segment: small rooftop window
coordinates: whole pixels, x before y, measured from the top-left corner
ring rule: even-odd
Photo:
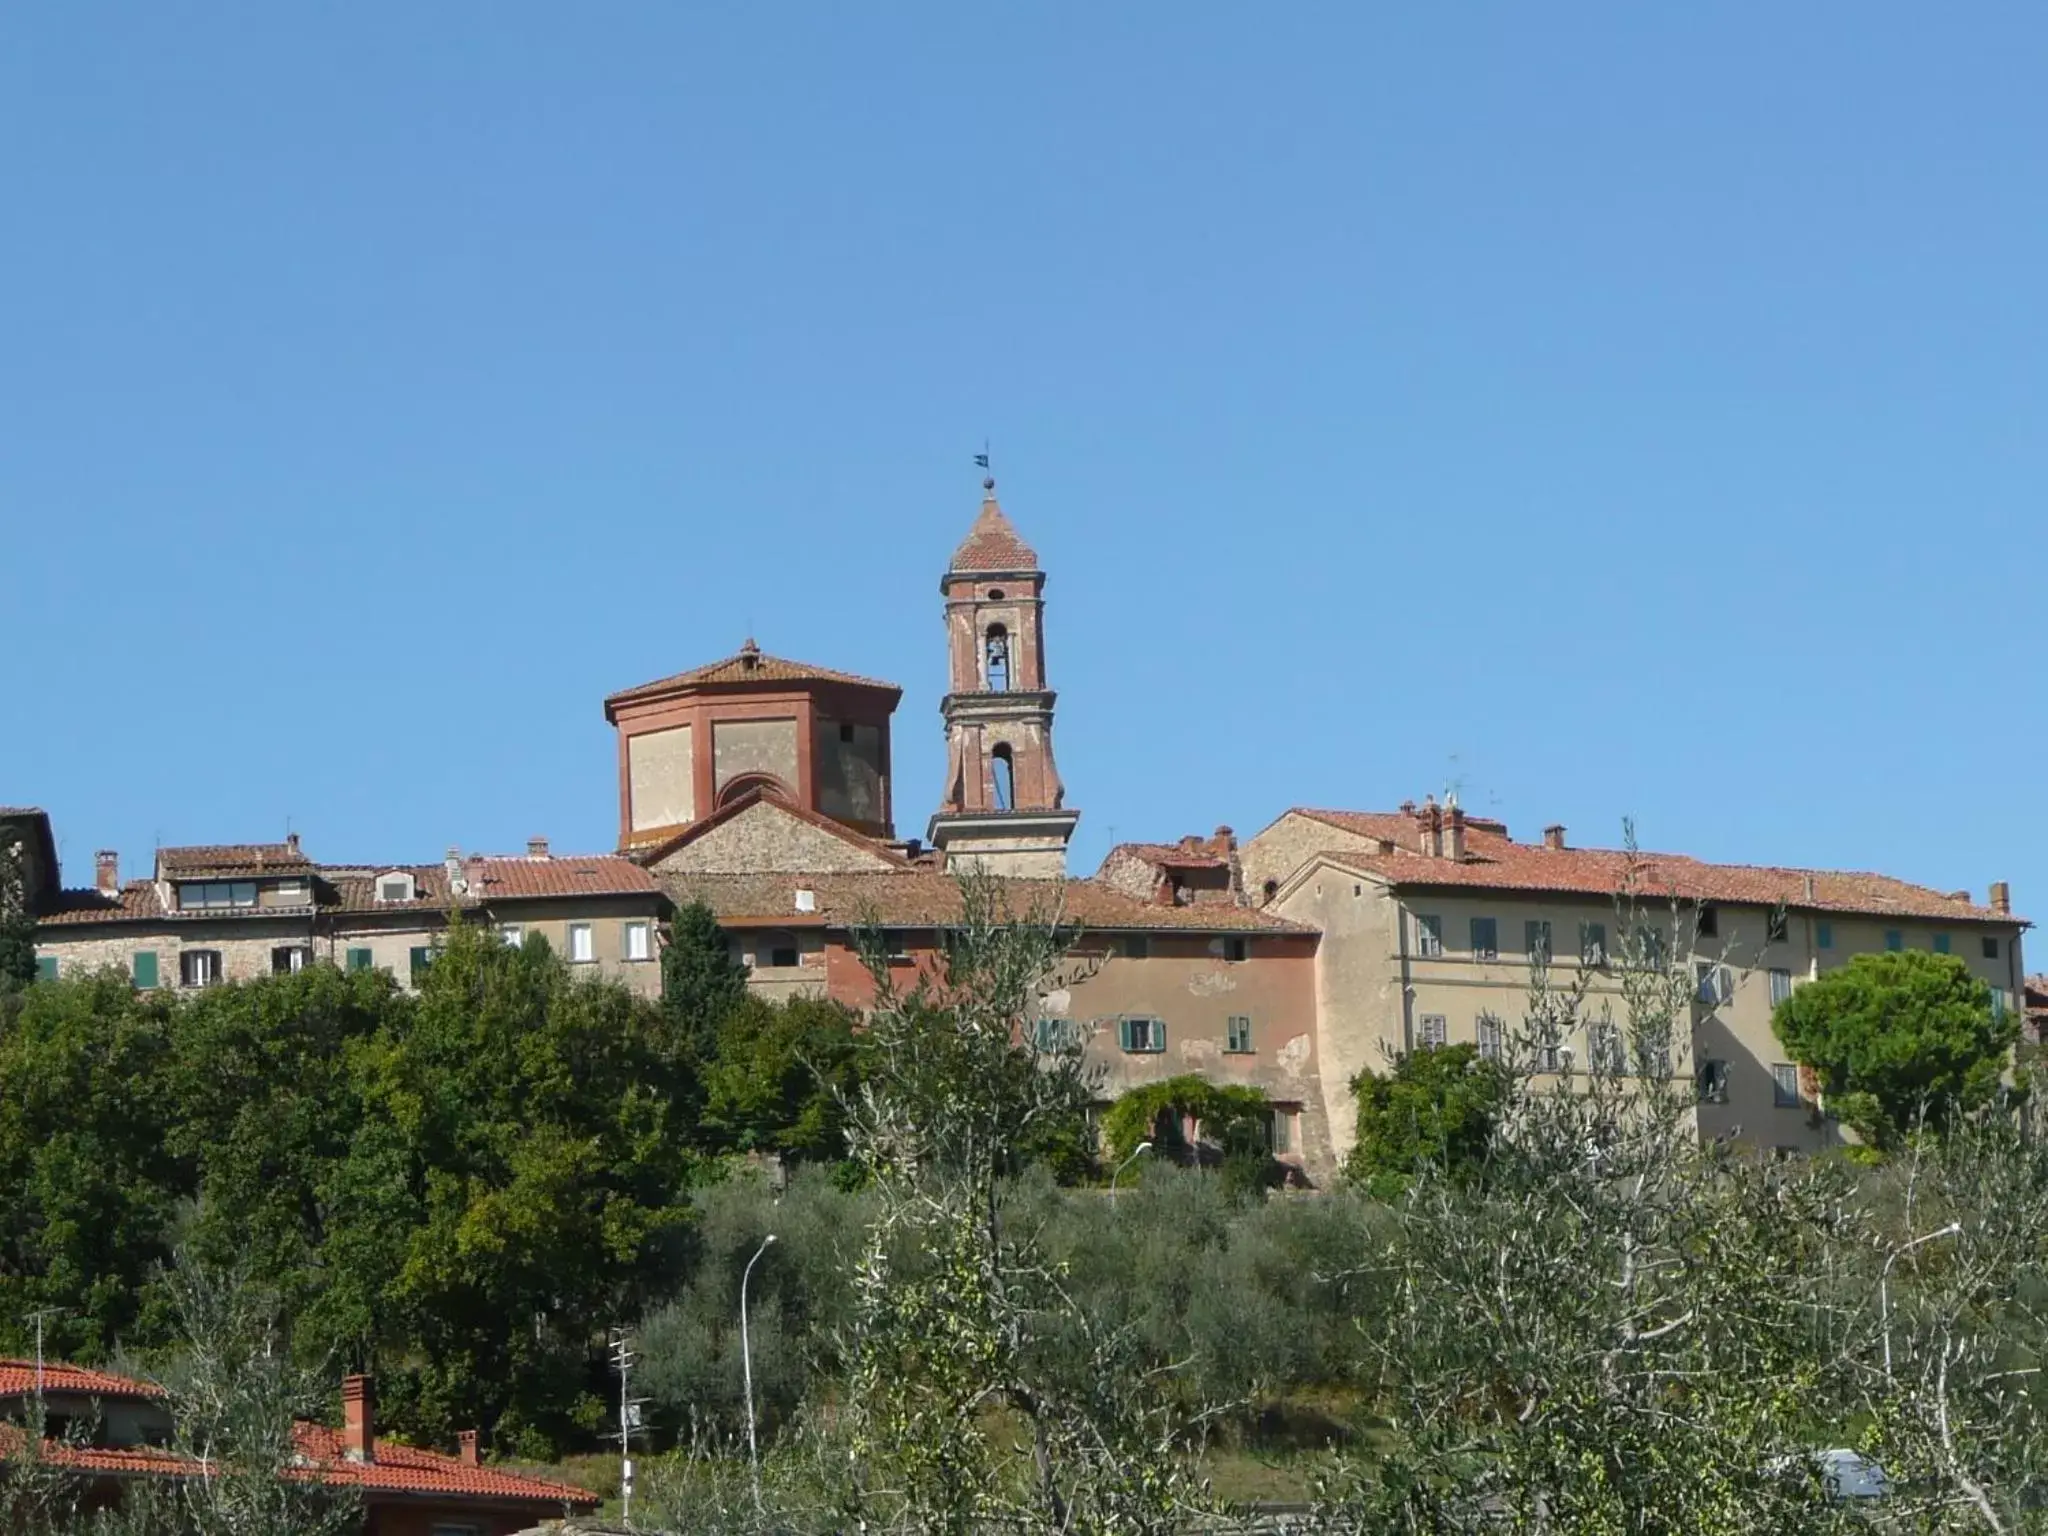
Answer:
[[[416,888],[414,878],[409,872],[392,872],[378,876],[376,883],[376,901],[381,902],[405,902],[416,899]]]

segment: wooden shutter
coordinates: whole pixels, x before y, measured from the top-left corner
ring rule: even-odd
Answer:
[[[432,951],[430,946],[415,946],[409,950],[409,962],[411,978],[416,982],[421,978],[431,962]]]
[[[1118,1019],[1120,1049],[1128,1052],[1132,1050],[1132,1021],[1127,1017]]]
[[[134,986],[145,989],[158,987],[159,981],[158,956],[155,951],[141,951],[134,954],[132,971]]]
[[[366,970],[372,968],[372,951],[367,948],[349,948],[347,952],[347,968],[351,971]]]
[[[1163,1019],[1153,1018],[1150,1025],[1150,1050],[1155,1053],[1163,1053],[1166,1048],[1166,1027]]]

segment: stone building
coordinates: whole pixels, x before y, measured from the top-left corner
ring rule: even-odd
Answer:
[[[1572,847],[1561,825],[1547,828],[1538,844],[1516,842],[1502,823],[1429,801],[1387,813],[1292,809],[1244,845],[1241,864],[1263,908],[1319,931],[1316,989],[1324,1091],[1334,1154],[1341,1158],[1353,1138],[1349,1079],[1417,1046],[1464,1042],[1493,1055],[1523,1019],[1534,967],[1544,967],[1561,990],[1583,979],[1593,1017],[1621,1021],[1620,970],[1639,954],[1674,956],[1696,983],[1689,1041],[1680,1041],[1668,1068],[1695,1086],[1699,1131],[1767,1147],[1808,1150],[1836,1144],[1843,1134],[1770,1030],[1771,1010],[1798,985],[1859,954],[1913,947],[1954,955],[1989,986],[1998,1009],[2023,1006],[2022,930],[2004,883],[1993,883],[1985,903],[1874,874],[1715,864],[1683,856]],[[1551,1067],[1583,1070],[1596,1055],[1616,1052],[1621,1039],[1597,1022],[1558,1043]]]
[[[227,981],[295,971],[317,959],[350,969],[384,968],[408,987],[415,983],[452,915],[492,925],[515,942],[537,932],[569,961],[621,979],[647,996],[659,993],[658,936],[668,903],[654,880],[637,863],[617,855],[553,855],[544,839],[533,839],[524,856],[464,856],[454,849],[438,865],[315,865],[292,836],[283,843],[161,848],[150,878],[122,883],[115,851],[100,851],[93,889],[50,890],[39,905],[38,964],[49,977],[115,967],[141,987],[201,988]]]

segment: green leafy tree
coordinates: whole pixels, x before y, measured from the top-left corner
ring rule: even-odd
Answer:
[[[747,997],[747,971],[732,959],[729,941],[709,906],[699,900],[680,907],[672,919],[661,959],[662,1005],[680,1040],[689,1043],[699,1061],[708,1060],[716,1053],[719,1031],[728,1014]]]
[[[1179,1145],[1184,1122],[1195,1121],[1200,1142],[1213,1146],[1226,1159],[1249,1159],[1266,1162],[1270,1102],[1263,1090],[1245,1085],[1216,1084],[1197,1074],[1185,1074],[1128,1090],[1102,1115],[1102,1142],[1117,1162],[1130,1157],[1140,1143],[1151,1139],[1159,1156],[1182,1155],[1199,1160],[1200,1147]],[[1168,1138],[1168,1145],[1157,1144],[1162,1134]]]
[[[863,1057],[856,1015],[840,1004],[804,996],[779,1003],[746,996],[727,1011],[718,1029],[715,1054],[702,1070],[703,1105],[699,1125],[719,1150],[775,1153],[795,1161],[837,1161],[846,1157],[844,1106],[857,1092]]]
[[[25,1315],[40,1307],[65,1309],[50,1322],[50,1352],[89,1360],[106,1359],[119,1340],[156,1336],[164,1320],[147,1316],[146,1286],[154,1267],[169,1258],[173,1214],[193,1186],[166,1147],[167,1001],[138,995],[118,974],[102,974],[32,986],[0,1038],[0,1184],[9,1194],[0,1205],[0,1328],[21,1350]]]
[[[1794,1059],[1817,1070],[1830,1110],[1878,1145],[1894,1145],[1922,1123],[1938,1132],[1992,1099],[2019,1033],[2018,1014],[1996,1015],[1989,990],[1957,957],[1917,951],[1862,955],[1795,990],[1773,1013],[1774,1032]]]
[[[360,1054],[365,1121],[334,1184],[337,1229],[325,1251],[355,1269],[349,1303],[331,1315],[364,1325],[383,1358],[392,1422],[436,1433],[453,1422],[493,1425],[501,1442],[537,1454],[594,1429],[603,1413],[602,1339],[608,1321],[639,1315],[676,1258],[696,1166],[673,1110],[684,1081],[659,1010],[618,984],[581,977],[537,940],[513,950],[477,927],[452,925],[415,1001]]]
[[[1386,1075],[1362,1071],[1350,1083],[1357,1100],[1357,1140],[1344,1168],[1347,1177],[1386,1199],[1398,1194],[1422,1167],[1438,1167],[1458,1179],[1477,1171],[1489,1154],[1509,1075],[1501,1064],[1481,1057],[1472,1044],[1420,1048],[1400,1056]]]
[[[36,978],[35,940],[37,929],[35,915],[29,910],[25,863],[26,854],[18,838],[7,838],[0,842],[0,994],[26,986]]]

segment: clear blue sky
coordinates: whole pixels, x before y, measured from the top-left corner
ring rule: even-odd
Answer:
[[[286,6],[247,4],[14,7],[0,23],[0,498],[6,589],[0,801],[48,806],[74,883],[107,843],[138,873],[155,843],[275,838],[291,820],[320,859],[433,859],[442,848],[609,847],[617,781],[602,695],[733,651],[751,630],[769,651],[899,681],[898,827],[921,834],[943,771],[938,571],[977,509],[975,453],[990,438],[1005,504],[1047,563],[1059,753],[1089,870],[1109,840],[1263,824],[1291,803],[1378,808],[1458,782],[1468,808],[1609,843],[1632,813],[1647,844],[1730,860],[1877,868],[1948,889],[2011,878],[2021,909],[2048,916],[2038,603],[2048,458],[2048,11],[2037,4],[1494,5],[464,3]]]

